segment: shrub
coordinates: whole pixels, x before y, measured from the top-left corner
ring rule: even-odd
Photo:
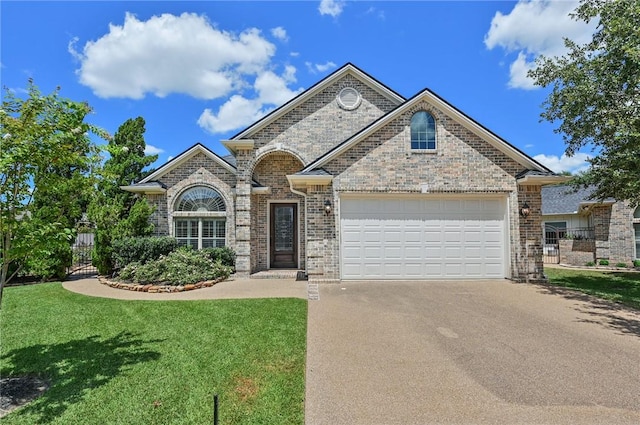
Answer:
[[[591,267],[595,266],[595,262],[591,261],[588,262],[584,265]]]
[[[65,278],[67,274],[67,268],[71,266],[73,254],[71,246],[67,242],[62,242],[56,244],[49,249],[38,253],[28,258],[25,262],[25,268],[23,272],[28,275],[40,278],[43,280],[49,280],[54,279],[61,280]]]
[[[144,264],[137,262],[131,262],[120,271],[119,278],[141,284],[159,283],[171,285],[179,285],[192,284],[208,280],[227,279],[232,272],[232,268],[222,264],[220,260],[213,261],[206,252],[194,250],[185,246],[155,260],[151,260]]]
[[[228,266],[235,269],[235,262],[236,254],[231,248],[227,247],[217,247],[215,248],[206,248],[202,250],[211,260],[216,261],[220,261],[223,265]]]
[[[600,261],[599,259],[599,265],[606,266],[607,266],[609,265],[609,261],[605,259],[601,259]]]
[[[634,260],[633,263],[634,267],[640,267],[640,260]]]
[[[117,240],[112,243],[113,255],[118,267],[124,267],[131,263],[135,263],[144,264],[150,261],[158,259],[163,255],[167,255],[177,249],[177,239],[170,237],[128,237]]]
[[[621,268],[626,268],[627,266],[627,264],[625,263],[619,262],[621,263],[617,263],[616,266],[616,267]]]

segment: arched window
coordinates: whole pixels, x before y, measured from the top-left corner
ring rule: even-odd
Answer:
[[[435,120],[432,115],[425,111],[419,111],[414,114],[411,119],[411,150],[436,150],[436,131]]]
[[[211,188],[203,186],[196,186],[182,193],[175,204],[174,211],[174,234],[180,246],[187,245],[197,249],[212,247],[223,247],[226,243],[226,207],[223,199],[219,193]]]

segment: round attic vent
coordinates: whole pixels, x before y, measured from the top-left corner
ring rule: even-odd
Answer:
[[[360,104],[362,99],[359,93],[356,89],[350,87],[346,87],[340,91],[337,97],[337,101],[340,106],[344,109],[349,110],[353,110],[357,108]]]

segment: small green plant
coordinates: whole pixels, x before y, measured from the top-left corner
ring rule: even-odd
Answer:
[[[202,249],[202,252],[209,256],[210,259],[214,261],[220,261],[223,265],[231,267],[235,269],[235,262],[236,254],[231,248],[227,247],[217,247],[215,248],[208,248]]]
[[[634,267],[636,267],[640,268],[640,259],[636,260],[634,260],[633,263]]]
[[[605,259],[601,259],[600,261],[599,259],[599,265],[604,266],[608,266],[609,264],[609,260]]]
[[[627,268],[627,264],[625,263],[620,262],[616,264],[616,267],[621,268]]]
[[[591,261],[590,261],[585,264],[585,265],[589,267],[591,267],[595,266],[595,262]]]

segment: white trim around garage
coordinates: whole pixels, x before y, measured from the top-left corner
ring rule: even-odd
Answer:
[[[485,279],[504,278],[509,276],[510,256],[508,201],[507,195],[464,195],[432,194],[428,195],[356,194],[341,194],[339,218],[341,280],[383,280],[406,279],[420,280],[469,279]]]

